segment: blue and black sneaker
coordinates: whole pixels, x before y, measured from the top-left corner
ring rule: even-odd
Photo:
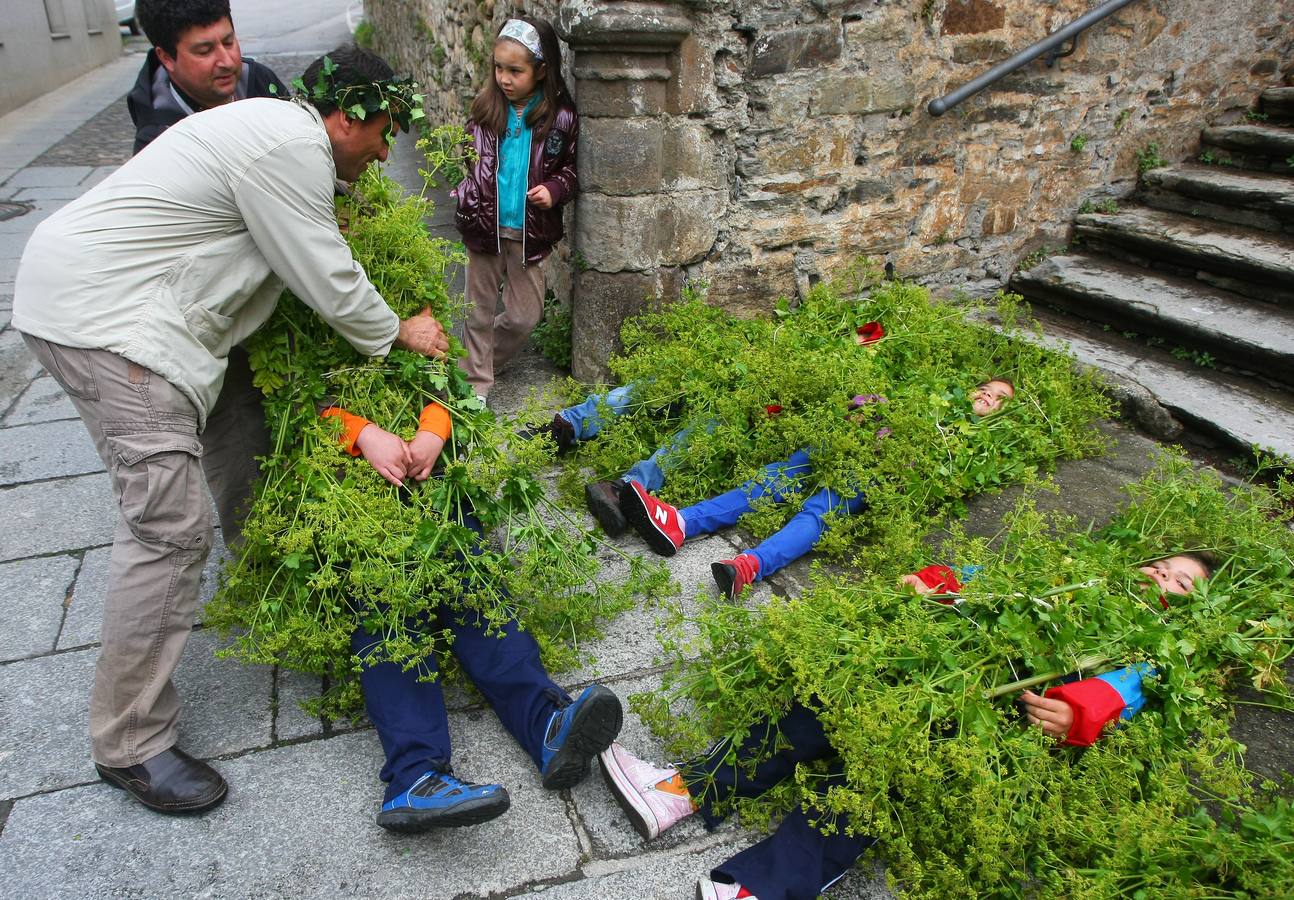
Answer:
[[[510,799],[505,787],[497,784],[482,785],[466,783],[454,777],[451,772],[432,769],[419,777],[410,788],[383,804],[376,823],[387,830],[408,833],[421,832],[436,828],[476,825],[495,818],[509,809]]]
[[[545,788],[557,790],[572,787],[589,773],[591,760],[608,747],[618,734],[622,725],[622,708],[618,697],[608,688],[595,684],[585,689],[576,700],[564,708],[553,713],[547,726],[542,753],[541,782]]]

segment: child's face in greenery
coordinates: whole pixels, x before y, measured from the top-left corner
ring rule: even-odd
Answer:
[[[1190,557],[1180,556],[1173,556],[1153,562],[1138,569],[1165,592],[1180,595],[1190,593],[1197,579],[1201,581],[1207,580],[1209,574],[1198,561]]]
[[[1014,396],[1014,387],[1003,381],[991,380],[981,384],[971,393],[972,409],[975,415],[982,417],[991,415],[999,411],[1005,402]]]

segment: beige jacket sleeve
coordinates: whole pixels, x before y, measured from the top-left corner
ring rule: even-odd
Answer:
[[[337,228],[333,199],[334,169],[328,150],[321,142],[304,138],[287,141],[255,160],[245,171],[235,189],[235,198],[249,233],[273,271],[298,296],[361,353],[371,356],[386,356],[398,334],[399,319],[373,287]]]

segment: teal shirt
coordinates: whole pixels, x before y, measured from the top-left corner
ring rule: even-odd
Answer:
[[[499,227],[524,230],[526,194],[528,187],[528,172],[532,133],[530,126],[525,121],[525,117],[539,99],[536,93],[521,111],[510,105],[507,127],[500,145],[500,156],[497,174],[497,186]]]

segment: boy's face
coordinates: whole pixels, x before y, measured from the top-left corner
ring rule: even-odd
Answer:
[[[1183,595],[1191,592],[1197,580],[1204,581],[1209,577],[1204,567],[1193,558],[1181,556],[1173,556],[1153,562],[1138,569],[1166,593]]]
[[[1012,386],[1003,381],[991,380],[981,384],[971,393],[972,409],[975,415],[982,417],[991,415],[1001,409],[1005,401],[1013,397],[1015,392]]]

